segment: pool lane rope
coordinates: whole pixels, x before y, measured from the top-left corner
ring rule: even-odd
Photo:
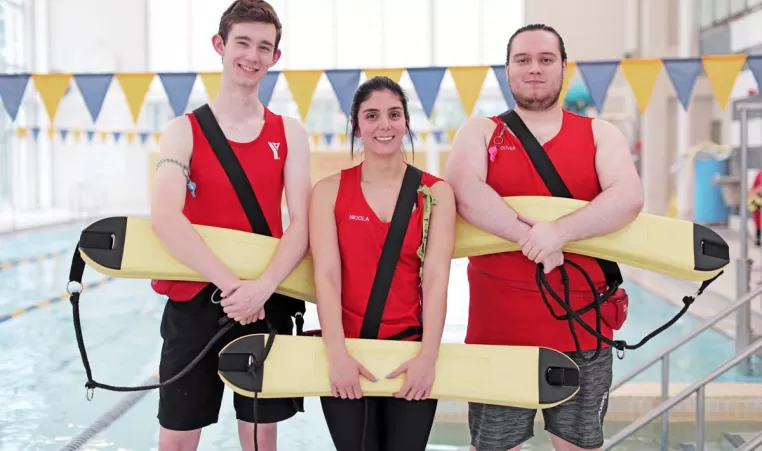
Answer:
[[[87,444],[93,438],[111,425],[120,418],[148,393],[148,391],[135,391],[127,394],[116,404],[103,414],[95,421],[61,448],[60,451],[73,451],[78,450]],[[159,382],[159,374],[156,372],[144,381],[141,385],[151,385]]]
[[[28,257],[22,257],[5,260],[0,260],[0,271],[11,269],[26,264],[39,262],[55,258],[61,256],[64,252],[69,250],[69,248],[65,248]]]
[[[16,309],[4,314],[0,315],[0,323],[2,323],[23,315],[32,311],[52,305],[69,299],[69,292],[62,293],[63,294],[49,298],[40,300],[28,306]],[[115,278],[108,276],[89,283],[83,286],[84,289],[90,289],[105,285],[115,280]]]

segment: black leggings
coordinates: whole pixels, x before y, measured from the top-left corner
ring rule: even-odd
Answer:
[[[425,451],[434,420],[437,404],[437,399],[414,401],[390,397],[364,397],[360,399],[344,399],[332,397],[321,397],[321,405],[336,451]],[[362,443],[363,435],[365,439],[364,448]]]

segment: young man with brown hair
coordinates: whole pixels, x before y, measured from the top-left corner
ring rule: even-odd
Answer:
[[[206,117],[213,116],[227,140],[254,192],[272,236],[281,240],[267,270],[257,280],[241,280],[217,258],[194,229],[193,225],[205,225],[252,232],[252,225],[234,186],[201,127],[200,109],[173,119],[162,135],[152,200],[152,223],[157,236],[172,255],[207,278],[211,283],[201,282],[155,280],[152,284],[155,291],[168,297],[161,325],[163,344],[160,367],[161,381],[173,377],[193,360],[220,329],[219,320],[226,317],[239,323],[220,340],[191,371],[176,382],[160,389],[158,418],[160,423],[159,450],[163,451],[196,450],[202,428],[217,422],[224,388],[217,374],[218,354],[222,346],[243,335],[268,332],[268,321],[278,333],[292,334],[293,303],[273,291],[303,258],[308,250],[307,209],[310,186],[310,149],[305,128],[295,119],[274,114],[261,103],[258,93],[259,84],[280,57],[281,24],[272,6],[262,0],[236,0],[221,16],[219,31],[211,38],[214,49],[222,57],[222,73],[219,94],[207,104]],[[260,451],[276,450],[276,423],[291,417],[302,410],[302,399],[259,399],[257,403],[257,439]],[[254,450],[254,400],[234,393],[234,402],[242,450]],[[284,188],[290,226],[283,232],[281,206]]]
[[[597,338],[575,323],[573,335],[569,322],[553,316],[566,314],[552,299],[546,305],[537,285],[537,265],[542,263],[545,277],[555,293],[564,294],[565,285],[558,267],[569,261],[584,269],[598,289],[604,289],[610,281],[596,259],[576,254],[562,254],[565,243],[613,233],[637,218],[643,205],[643,190],[624,135],[612,124],[602,119],[582,116],[563,110],[560,97],[568,59],[562,37],[551,27],[541,24],[523,26],[510,39],[507,47],[506,76],[517,107],[505,115],[468,119],[457,133],[447,165],[446,178],[453,188],[459,212],[471,224],[518,244],[522,251],[471,257],[467,268],[470,298],[466,343],[547,347],[568,353],[580,368],[580,390],[571,400],[541,412],[556,451],[600,450],[604,442],[603,429],[612,377],[612,348],[604,344],[598,353]],[[472,451],[516,451],[533,436],[536,410],[477,403],[468,404]],[[590,203],[583,208],[549,223],[520,216],[500,197],[553,195],[554,178],[543,179],[554,167],[564,187],[576,198]],[[569,304],[576,312],[592,302],[592,291],[582,273],[572,268],[568,272]],[[610,341],[618,325],[603,319],[599,332]],[[596,327],[596,308],[579,316],[589,327]],[[542,171],[543,154],[549,163]],[[533,167],[535,156],[539,166]]]

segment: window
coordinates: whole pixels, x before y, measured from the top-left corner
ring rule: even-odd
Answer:
[[[730,0],[714,0],[714,21],[719,22],[724,20],[728,18],[730,14]]]
[[[700,28],[705,28],[711,26],[713,23],[714,9],[714,5],[713,0],[698,0],[698,20]]]
[[[730,0],[731,14],[734,15],[743,11],[747,6],[747,1],[745,0]]]
[[[3,112],[0,121],[0,211],[10,209],[14,204],[14,196],[18,200],[27,199],[33,203],[37,177],[30,177],[37,172],[37,161],[35,149],[28,148],[24,149],[23,144],[16,135],[16,125],[7,113]],[[25,51],[27,47],[29,30],[26,23],[27,6],[25,1],[17,1],[0,0],[0,73],[15,73],[27,71]],[[25,173],[31,176],[27,178],[14,173],[14,168],[29,168]],[[21,105],[18,118],[23,119],[25,110],[30,102],[26,102]]]

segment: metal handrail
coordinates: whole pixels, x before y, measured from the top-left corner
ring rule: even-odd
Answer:
[[[709,374],[673,397],[654,408],[634,422],[604,442],[603,450],[607,450],[618,444],[639,430],[660,415],[664,414],[684,400],[695,392],[697,396],[696,405],[696,451],[704,451],[704,435],[705,395],[705,386],[754,353],[762,349],[762,339],[757,339],[755,342],[734,357],[718,367]]]
[[[762,294],[762,285],[760,285],[740,299],[727,307],[723,310],[697,328],[672,344],[651,359],[633,369],[624,376],[613,383],[611,390],[612,392],[648,369],[656,363],[665,359],[670,354],[679,347],[685,344],[723,319],[761,294]]]
[[[612,384],[612,392],[642,373],[647,370],[657,362],[661,362],[661,378],[660,382],[661,402],[666,402],[669,398],[669,376],[670,354],[675,350],[688,342],[743,306],[762,293],[762,285],[757,287],[741,298],[692,331],[663,350],[654,357],[633,369],[624,376]],[[669,428],[668,417],[665,413],[661,420],[661,451],[667,451],[668,447],[668,438]]]
[[[762,432],[760,432],[749,441],[745,443],[740,447],[735,450],[737,451],[754,451],[757,447],[762,446]]]

